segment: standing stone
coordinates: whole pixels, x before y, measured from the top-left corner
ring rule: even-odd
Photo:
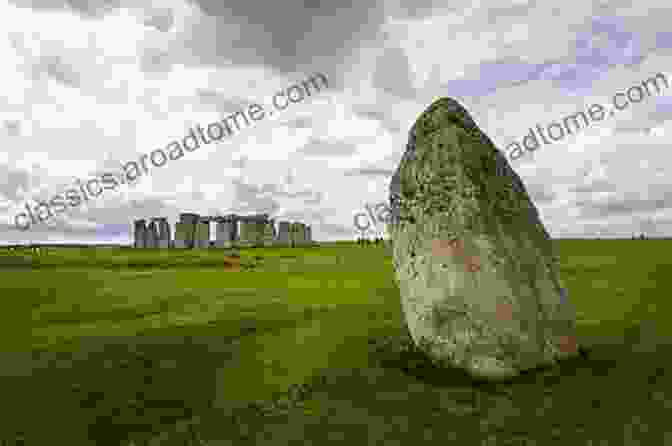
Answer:
[[[146,247],[149,248],[158,248],[158,229],[155,221],[151,221],[147,228]]]
[[[306,246],[308,245],[307,238],[307,231],[306,227],[307,227],[305,223],[301,222],[299,225],[297,232],[299,243],[302,246]]]
[[[464,369],[474,377],[488,379],[511,378],[523,370],[552,364],[557,360],[577,355],[578,349],[575,333],[575,312],[562,289],[551,240],[521,180],[489,138],[479,129],[464,108],[452,99],[442,98],[430,105],[411,128],[406,150],[390,184],[391,219],[388,228],[393,244],[393,262],[407,325],[415,343],[438,363]]]
[[[256,221],[253,223],[254,231],[253,242],[255,246],[262,246],[263,244],[263,236],[265,224],[265,222],[260,221]]]
[[[287,246],[287,247],[292,245],[290,230],[290,222],[286,221],[280,221],[278,224],[278,229],[275,244],[277,246]]]
[[[196,229],[194,239],[194,247],[201,249],[206,249],[210,247],[210,239],[209,241],[210,233],[209,222],[205,221],[201,221],[196,224]]]
[[[170,227],[168,223],[166,218],[161,217],[151,219],[156,222],[157,232],[157,239],[156,243],[157,247],[162,249],[169,248],[170,244]]]
[[[290,230],[292,241],[292,246],[299,247],[304,245],[304,239],[303,224],[299,222],[294,222],[291,226],[291,232]]]
[[[277,234],[275,242],[276,246],[287,246],[287,247],[291,246],[290,222],[286,221],[278,221],[278,227]]]
[[[273,220],[268,222],[264,223],[262,231],[262,245],[266,247],[274,246],[275,232],[274,224]]]
[[[184,242],[177,243],[177,235],[175,238],[176,240],[175,247],[194,248],[194,241],[196,226],[199,221],[200,217],[198,214],[192,213],[181,213],[179,216],[179,221],[180,227],[182,231],[180,235],[180,240]],[[176,233],[177,231],[177,224],[176,226]]]
[[[305,235],[306,243],[309,245],[314,245],[315,243],[312,238],[312,230],[311,226],[307,225],[305,227]]]
[[[142,233],[142,246],[145,248],[150,248],[151,246],[151,238],[149,230],[149,225],[147,224],[144,229]]]
[[[307,240],[310,245],[314,246],[318,246],[318,243],[313,239],[312,230],[312,226],[307,226]]]
[[[233,247],[234,240],[235,234],[233,228],[233,222],[229,220],[218,220],[216,224],[216,237],[215,241],[214,246],[220,248],[229,248]]]
[[[308,225],[304,223],[301,223],[301,230],[303,233],[303,244],[307,246],[311,245],[310,244],[310,236],[308,233],[310,232],[309,229]]]
[[[177,248],[187,249],[192,247],[193,240],[191,235],[194,233],[195,229],[193,224],[179,222],[175,224],[174,243],[174,247]]]
[[[145,242],[146,222],[143,218],[134,222],[134,248],[145,248]]]
[[[296,238],[298,246],[305,246],[306,244],[306,231],[305,227],[306,227],[305,223],[301,222],[299,222],[297,227],[296,234]]]
[[[240,236],[239,245],[242,247],[251,247],[255,245],[255,238],[256,240],[255,231],[255,223],[246,219],[242,219],[240,223]]]

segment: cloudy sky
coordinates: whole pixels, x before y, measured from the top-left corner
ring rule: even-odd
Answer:
[[[564,7],[553,1],[337,0],[0,0],[0,71],[0,242],[80,242],[130,243],[130,224],[134,219],[163,216],[174,222],[181,211],[207,214],[268,213],[277,219],[301,220],[311,225],[316,240],[354,239],[353,215],[369,204],[385,202],[390,178],[402,155],[411,124],[434,99],[445,95],[459,100],[503,152],[538,123],[543,127],[598,102],[610,111],[613,96],[662,72],[671,83],[586,129],[528,153],[511,163],[524,181],[550,233],[556,237],[591,236],[672,235],[672,31],[672,9],[667,1],[576,1]],[[146,174],[136,184],[123,186],[25,231],[14,228],[14,217],[27,202],[48,198],[95,172],[111,170],[184,136],[191,127],[216,121],[252,103],[268,104],[274,94],[318,72],[327,76],[328,88],[220,142],[205,146]]]

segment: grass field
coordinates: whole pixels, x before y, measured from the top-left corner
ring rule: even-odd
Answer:
[[[0,297],[2,301],[0,349],[0,445],[52,446],[106,445],[406,445],[672,445],[672,377],[669,372],[672,361],[672,240],[564,240],[556,241],[562,264],[562,277],[578,309],[578,335],[589,357],[569,361],[556,368],[528,373],[510,383],[480,384],[455,371],[437,370],[412,347],[402,319],[399,292],[393,280],[392,260],[383,248],[341,243],[308,248],[256,248],[240,250],[240,268],[225,263],[222,251],[137,250],[121,248],[58,248],[42,254],[0,252]]]

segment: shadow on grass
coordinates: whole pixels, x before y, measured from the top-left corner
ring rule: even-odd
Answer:
[[[547,392],[556,384],[566,378],[587,380],[619,375],[625,379],[646,376],[649,383],[664,375],[664,371],[672,361],[672,345],[669,340],[653,339],[650,334],[643,338],[642,333],[647,331],[640,325],[635,325],[623,331],[622,337],[607,339],[593,339],[586,342],[579,349],[580,356],[558,362],[555,366],[542,367],[521,372],[518,377],[493,382],[474,378],[461,369],[440,367],[430,360],[426,354],[416,347],[409,333],[405,329],[398,337],[389,337],[373,342],[373,357],[383,369],[395,369],[416,380],[435,387],[467,387],[487,393],[499,393],[504,389],[522,385],[537,384],[543,385]]]
[[[216,371],[236,354],[230,340],[215,336],[206,337],[170,336],[154,336],[107,338],[87,338],[54,351],[33,352],[30,359],[22,355],[24,374],[14,370],[14,376],[7,377],[5,373],[0,373],[4,400],[13,402],[12,406],[3,405],[2,418],[5,432],[0,432],[0,438],[24,437],[25,444],[93,444],[102,446],[128,443],[127,438],[134,433],[147,434],[160,432],[180,420],[189,418],[209,408],[216,391]],[[9,359],[4,353],[0,358]]]

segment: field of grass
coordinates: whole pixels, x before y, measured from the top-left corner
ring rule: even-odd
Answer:
[[[557,241],[565,283],[578,310],[578,334],[589,355],[554,368],[530,372],[508,383],[488,384],[473,382],[459,372],[435,369],[411,344],[403,323],[398,289],[394,283],[391,259],[384,248],[340,243],[308,248],[254,248],[240,250],[240,268],[230,268],[220,250],[193,251],[137,250],[122,248],[59,248],[38,254],[0,252],[0,328],[0,445],[50,446],[209,445],[498,445],[672,445],[672,377],[669,371],[672,364],[672,259],[672,240],[564,240]]]

